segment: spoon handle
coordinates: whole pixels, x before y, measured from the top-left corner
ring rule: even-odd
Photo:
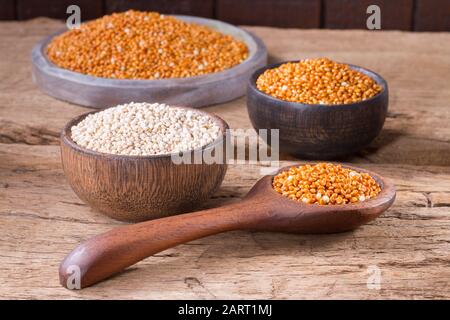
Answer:
[[[63,287],[74,289],[79,289],[92,285],[113,275],[149,256],[174,246],[207,236],[231,230],[243,229],[251,225],[253,220],[258,218],[257,210],[247,198],[236,203],[216,208],[129,225],[118,227],[107,232],[94,237],[76,247],[62,262],[59,269],[60,281]]]

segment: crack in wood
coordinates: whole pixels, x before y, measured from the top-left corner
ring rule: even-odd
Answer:
[[[13,169],[12,172],[15,173],[21,174],[24,173],[28,173],[37,171],[37,169],[24,167],[20,167]]]
[[[172,253],[167,253],[163,254],[159,253],[153,255],[153,257],[164,258],[170,258],[179,257],[180,255],[180,253],[176,252]]]
[[[190,290],[194,291],[195,294],[200,298],[204,297],[205,292],[208,297],[209,298],[216,298],[216,297],[209,289],[205,287],[201,281],[198,278],[194,277],[184,277],[184,282]]]
[[[335,289],[337,282],[337,280],[335,280],[329,287],[327,290],[326,294],[324,294],[328,297],[331,296]]]
[[[73,202],[67,201],[60,201],[60,203],[67,204],[71,205],[82,206],[86,207],[87,205],[84,203]]]
[[[429,208],[432,208],[433,206],[432,197],[431,199],[431,194],[428,192],[424,192],[423,194],[425,197],[427,201],[427,206],[425,207]]]
[[[239,199],[240,199],[243,197],[240,195],[231,194],[229,195],[214,195],[209,198],[212,199],[236,199],[234,198]]]
[[[3,217],[17,217],[28,218],[46,220],[61,222],[65,222],[76,223],[94,225],[103,225],[114,226],[118,224],[114,222],[109,223],[105,222],[100,222],[84,220],[72,218],[56,217],[47,217],[32,213],[23,212],[19,212],[8,211],[4,212],[0,212],[0,216]]]
[[[7,120],[0,119],[0,143],[11,144],[41,145],[59,145],[59,132],[55,132],[51,130],[41,127],[34,127],[25,125],[21,125]]]
[[[450,203],[434,203],[433,206],[434,208],[445,207],[450,207]]]
[[[404,113],[396,112],[389,111],[386,116],[386,118],[390,118],[395,119],[401,118],[409,120],[414,118],[414,117]]]

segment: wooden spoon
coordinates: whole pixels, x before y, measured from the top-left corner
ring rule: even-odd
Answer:
[[[89,286],[107,278],[151,255],[180,244],[211,235],[232,230],[251,230],[314,234],[315,233],[332,233],[352,230],[376,218],[391,206],[396,194],[394,185],[375,173],[362,169],[349,166],[345,167],[361,172],[367,172],[379,183],[382,189],[378,196],[367,201],[344,205],[326,205],[326,206],[306,204],[292,200],[277,193],[272,187],[273,176],[266,176],[259,180],[241,201],[221,207],[119,227],[100,235],[94,237],[81,244],[70,253],[61,264],[59,271],[61,284],[66,288],[72,280],[71,276],[76,268],[79,272],[81,288]],[[279,171],[289,170],[290,166]]]

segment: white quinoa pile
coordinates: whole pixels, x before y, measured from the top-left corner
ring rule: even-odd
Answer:
[[[217,123],[210,117],[198,112],[170,106],[163,104],[133,103],[120,105],[89,115],[76,125],[71,128],[71,136],[74,142],[81,146],[98,152],[122,155],[136,155],[143,156],[147,155],[166,154],[196,149],[209,144],[219,137],[221,131]]]

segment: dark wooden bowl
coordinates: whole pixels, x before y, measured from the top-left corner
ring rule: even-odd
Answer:
[[[388,106],[388,86],[386,81],[379,75],[369,70],[350,64],[351,68],[369,76],[382,86],[382,91],[374,97],[357,103],[337,105],[314,105],[291,102],[281,100],[264,93],[257,89],[256,82],[258,76],[266,70],[276,67],[287,62],[282,62],[259,69],[250,78],[247,90],[247,107],[249,116],[253,126],[256,130],[263,129],[279,129],[279,143],[280,151],[307,159],[336,159],[356,152],[369,144],[380,132],[384,124]],[[267,141],[270,145],[272,141]]]
[[[89,150],[78,145],[71,139],[71,128],[85,118],[90,112],[73,119],[64,128],[61,134],[61,155],[64,172],[74,192],[85,202],[95,209],[115,219],[133,222],[148,220],[185,212],[192,211],[209,197],[218,189],[222,182],[227,169],[227,163],[207,163],[203,162],[175,164],[172,160],[172,154],[148,156],[134,156],[107,154]],[[183,107],[208,115],[214,119],[220,127],[223,134],[212,143],[199,149],[194,150],[196,154],[211,153],[214,148],[220,147],[225,138],[228,127],[227,123],[217,116],[195,109]],[[193,157],[194,153],[187,153]]]

